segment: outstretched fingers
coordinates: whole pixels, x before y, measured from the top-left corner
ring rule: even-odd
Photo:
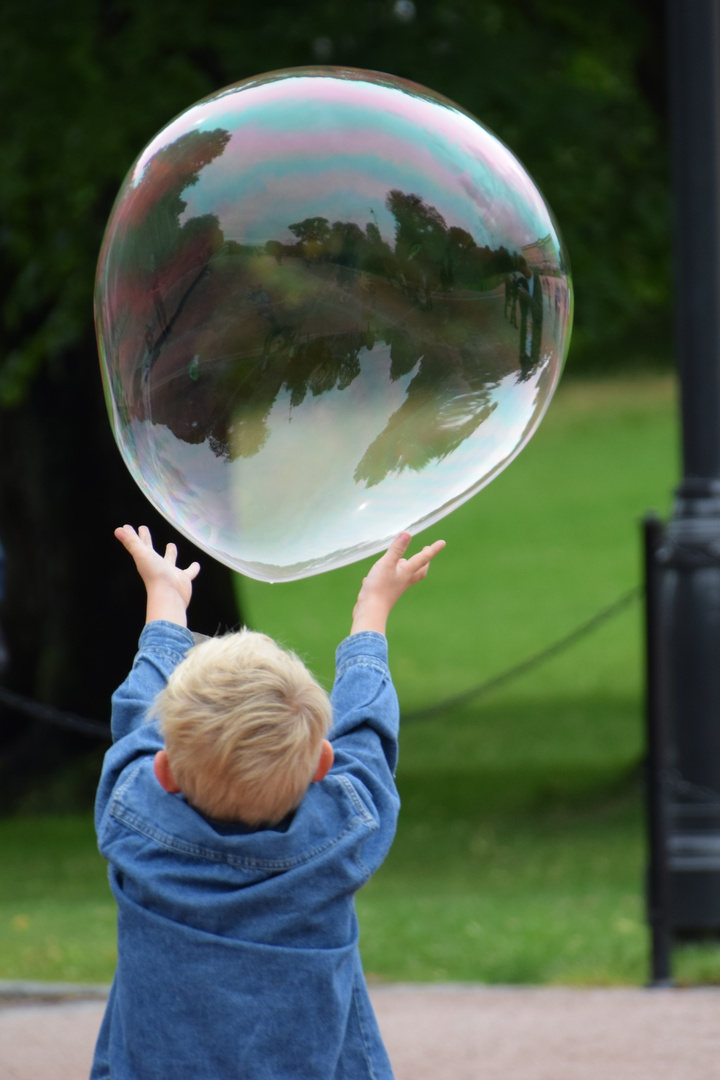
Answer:
[[[386,554],[391,559],[398,562],[403,558],[411,542],[411,534],[407,532],[402,532],[394,539],[387,549]]]
[[[364,579],[353,612],[351,633],[356,634],[365,631],[372,631],[385,634],[388,615],[395,604],[407,589],[426,576],[430,561],[445,547],[445,542],[441,540],[426,546],[418,553],[407,559],[405,554],[411,541],[411,533],[401,532],[390,544],[385,553],[372,567]]]
[[[114,534],[136,561],[140,559],[143,566],[149,566],[148,559],[162,558],[163,562],[170,568],[177,569],[192,580],[197,576],[200,570],[200,563],[194,562],[183,571],[176,567],[178,554],[177,545],[172,542],[167,544],[163,557],[154,549],[151,533],[148,527],[141,524],[136,531],[133,526],[127,524],[114,530]]]
[[[140,525],[138,531],[138,536],[142,543],[147,547],[154,550],[153,543],[150,531],[148,527],[144,525]]]
[[[144,543],[142,536],[138,534],[132,526],[127,524],[114,530],[115,536],[131,554],[137,549],[140,543]]]
[[[119,527],[114,530],[114,535],[128,550],[140,543],[145,547],[152,548],[152,539],[149,529],[145,526],[140,525],[137,531],[129,523]]]
[[[176,544],[171,542],[166,547],[164,558],[165,562],[172,567],[176,569],[178,550]],[[200,564],[196,561],[186,568],[180,571],[193,581],[200,571]]]
[[[430,562],[446,545],[445,540],[438,540],[431,545],[427,545],[420,551],[407,560],[407,570],[411,575],[414,583],[424,578],[427,574]]]

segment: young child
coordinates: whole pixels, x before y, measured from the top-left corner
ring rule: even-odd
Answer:
[[[393,1077],[371,1006],[360,961],[354,895],[382,862],[393,840],[399,803],[394,782],[400,712],[387,664],[386,618],[405,589],[424,578],[442,540],[405,559],[411,535],[402,532],[364,578],[353,612],[351,634],[337,647],[335,683],[330,700],[300,661],[265,636],[247,630],[195,644],[185,618],[199,564],[180,570],[175,545],[168,545],[164,558],[154,550],[148,529],[125,526],[114,533],[133,557],[147,590],[147,618],[131,673],[112,698],[113,746],[106,755],[96,803],[96,828],[118,907],[118,965],[95,1054],[90,1080],[361,1080]]]

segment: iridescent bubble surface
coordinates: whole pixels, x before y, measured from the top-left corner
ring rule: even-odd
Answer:
[[[383,549],[400,530],[423,530],[473,495],[508,465],[536,430],[557,384],[569,342],[573,300],[567,258],[552,214],[528,174],[502,142],[459,107],[423,87],[389,76],[355,70],[314,68],[274,72],[230,87],[192,106],[160,132],[141,154],[122,186],[107,228],[96,274],[96,324],[108,412],[122,456],[147,498],[185,535],[224,564],[263,581],[291,580],[340,566]]]

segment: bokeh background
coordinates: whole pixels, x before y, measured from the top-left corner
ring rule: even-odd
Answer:
[[[420,82],[458,102],[501,136],[528,169],[555,212],[570,255],[576,291],[575,331],[563,383],[538,434],[507,472],[433,531],[449,542],[427,582],[394,613],[390,631],[393,669],[406,718],[399,781],[404,807],[398,841],[384,869],[359,898],[366,968],[377,977],[505,981],[640,982],[646,976],[641,769],[643,753],[639,519],[650,507],[667,513],[678,470],[673,348],[664,6],[647,0],[611,0],[596,7],[565,0],[380,0],[189,4],[176,0],[5,0],[0,13],[0,292],[0,536],[6,560],[0,616],[9,658],[1,685],[30,699],[101,722],[108,718],[110,694],[131,663],[143,613],[142,589],[111,531],[118,523],[147,521],[160,544],[175,537],[138,492],[114,445],[102,398],[92,316],[93,278],[103,230],[122,179],[138,152],[167,121],[204,95],[258,72],[316,63],[382,70]],[[109,979],[113,963],[113,909],[92,836],[91,805],[105,742],[5,705],[0,708],[0,844],[7,870],[0,891],[0,977]],[[192,610],[193,627],[208,633],[246,621],[300,652],[329,684],[334,646],[346,631],[363,564],[288,585],[270,586],[240,578],[204,558]],[[614,612],[567,648],[491,690],[451,700],[546,649],[610,606]],[[678,975],[694,981],[720,976],[716,954],[687,949]],[[180,543],[182,561],[197,556],[189,544]],[[429,718],[412,714],[437,705]]]

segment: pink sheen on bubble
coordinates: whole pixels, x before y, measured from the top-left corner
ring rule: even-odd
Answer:
[[[510,463],[534,433],[555,390],[568,349],[572,319],[572,289],[567,256],[549,207],[520,163],[494,135],[452,102],[418,85],[374,72],[311,67],[270,73],[227,88],[188,109],[154,137],[128,173],[111,214],[98,264],[95,307],[102,376],[112,427],[123,458],[147,498],[182,533],[225,565],[260,580],[279,581],[309,576],[377,553],[401,530],[422,531],[476,493]]]

